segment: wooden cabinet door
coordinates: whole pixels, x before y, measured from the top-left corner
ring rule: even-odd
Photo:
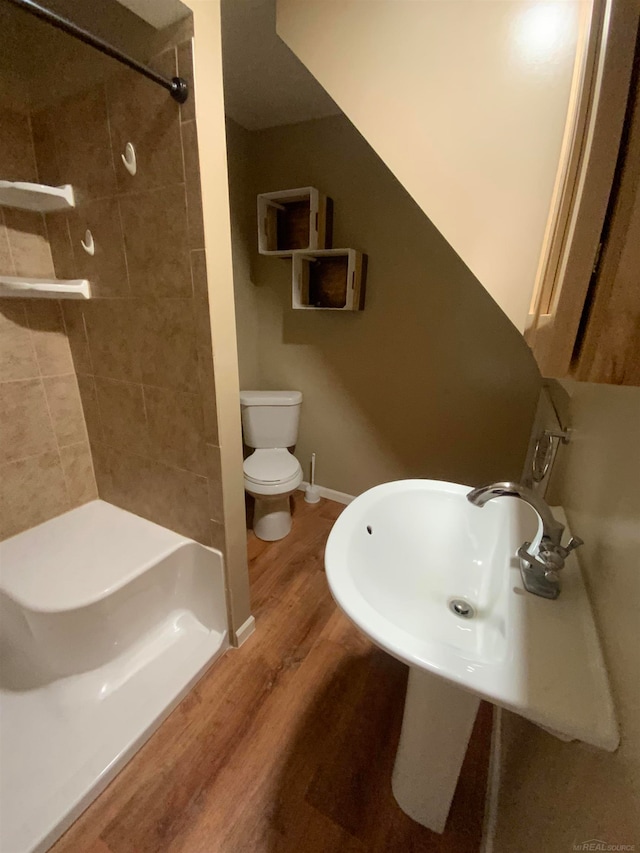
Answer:
[[[592,294],[574,372],[576,378],[587,381],[640,386],[640,94],[638,64],[636,61],[636,72],[631,93],[628,114],[614,186],[604,231],[600,263],[592,285]],[[640,49],[635,56],[640,60]]]

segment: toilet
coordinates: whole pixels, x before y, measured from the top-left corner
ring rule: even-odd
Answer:
[[[275,541],[283,538],[290,532],[292,524],[290,504],[290,497],[301,484],[303,476],[300,463],[289,450],[297,441],[300,407],[303,395],[298,391],[241,391],[240,396],[244,444],[255,450],[243,461],[245,491],[255,498],[253,529],[256,536],[262,540]]]

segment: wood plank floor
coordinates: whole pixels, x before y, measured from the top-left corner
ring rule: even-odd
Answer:
[[[326,500],[311,506],[296,498],[293,533],[278,543],[265,543],[248,534],[253,607],[258,629],[242,648],[219,660],[106,790],[54,846],[53,853],[267,853],[359,853],[365,851],[451,853],[474,853],[479,849],[491,723],[490,706],[481,706],[445,833],[440,836],[419,826],[401,812],[393,799],[390,780],[400,728],[407,668],[370,644],[337,609],[329,593],[323,568],[324,543],[342,506]]]

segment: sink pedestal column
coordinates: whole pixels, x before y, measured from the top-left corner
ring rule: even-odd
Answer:
[[[440,833],[444,831],[449,810],[480,702],[478,698],[425,671],[410,667],[401,734],[392,777],[392,787],[395,798],[402,810],[414,820],[433,831]]]

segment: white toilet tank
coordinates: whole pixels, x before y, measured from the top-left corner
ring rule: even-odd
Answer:
[[[289,448],[297,442],[300,406],[302,401],[302,393],[298,391],[240,391],[240,398],[244,441],[247,446],[254,448]]]

